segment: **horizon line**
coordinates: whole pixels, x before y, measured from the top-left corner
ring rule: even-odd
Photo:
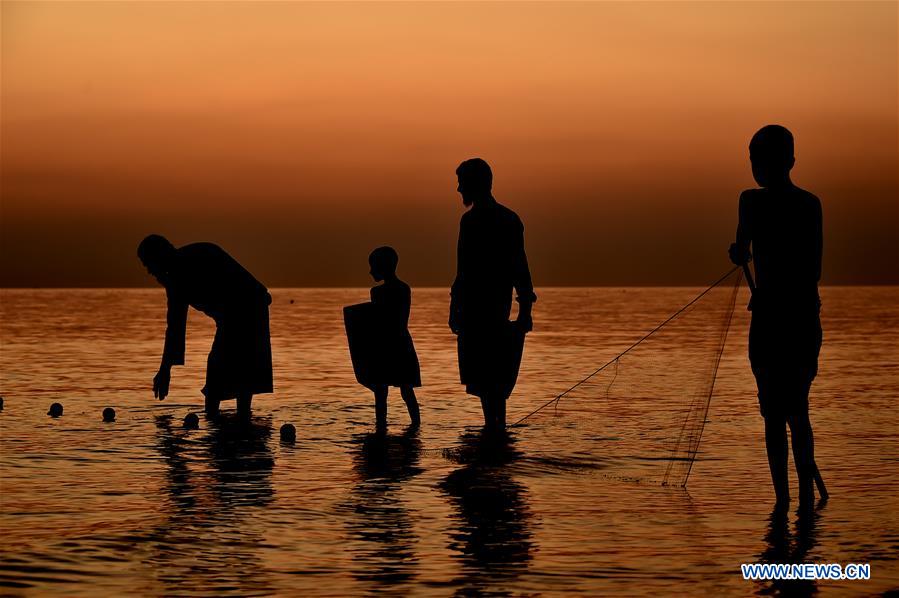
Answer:
[[[163,289],[162,285],[149,285],[145,286],[57,286],[0,286],[0,291],[43,290],[142,290]],[[606,284],[584,285],[575,284],[567,285],[555,285],[537,286],[536,289],[583,289],[606,288],[693,288],[705,286],[709,283],[696,283],[694,284]],[[369,286],[280,286],[266,287],[269,291],[276,290],[348,290],[369,289],[376,285]],[[852,283],[839,283],[819,284],[818,288],[839,287],[899,287],[899,282],[871,282],[862,284]],[[448,293],[451,285],[439,286],[410,286],[414,289],[431,290],[445,289]],[[745,286],[745,282],[741,282],[741,286]]]

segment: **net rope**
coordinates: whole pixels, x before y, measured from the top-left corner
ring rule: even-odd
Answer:
[[[739,267],[734,267],[643,336],[588,375],[515,422],[512,427],[526,429],[528,451],[548,461],[613,472],[615,477],[639,481],[657,481],[664,485],[684,487],[697,457],[742,276]]]

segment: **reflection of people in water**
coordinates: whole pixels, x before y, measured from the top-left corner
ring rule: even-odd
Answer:
[[[187,313],[190,306],[212,317],[216,323],[216,334],[208,359],[204,393],[206,412],[211,415],[217,414],[221,400],[236,398],[238,411],[245,416],[249,415],[253,395],[273,392],[272,362],[268,307],[272,300],[266,288],[224,250],[211,243],[196,243],[177,248],[161,235],[149,235],[138,246],[138,256],[148,271],[166,290],[168,306],[165,345],[159,370],[154,379],[153,393],[161,400],[168,395],[172,366],[184,364],[185,340]]]
[[[221,504],[226,510],[236,507],[263,507],[269,505],[273,497],[271,482],[274,460],[269,444],[272,433],[270,418],[254,418],[248,422],[240,418],[226,417],[209,426],[209,434],[207,438],[210,460],[215,481],[212,488]]]
[[[771,514],[765,540],[768,547],[759,555],[759,562],[775,564],[792,564],[805,562],[806,556],[817,545],[817,522],[821,515],[816,509],[802,509],[798,511],[795,537],[790,531],[787,511],[776,506]],[[807,596],[817,593],[817,586],[815,580],[775,580],[770,582],[769,587],[762,593],[766,594],[792,596]]]
[[[254,524],[253,508],[269,506],[273,496],[271,481],[273,459],[267,444],[272,431],[269,420],[222,418],[210,424],[208,435],[195,442],[177,426],[173,427],[171,415],[156,417],[157,449],[167,466],[163,520],[150,534],[151,553],[145,561],[158,572],[158,578],[166,584],[165,595],[214,594],[220,589],[245,594],[272,594],[273,590],[256,547],[264,544],[264,524]]]
[[[534,548],[531,529],[531,515],[527,502],[527,488],[512,477],[509,467],[520,455],[509,436],[485,432],[465,435],[457,455],[463,466],[449,474],[441,484],[456,512],[454,521],[459,526],[452,536],[451,549],[460,553],[463,567],[462,595],[491,593],[492,589],[508,589],[508,584],[527,570]]]
[[[353,457],[356,482],[345,508],[347,512],[350,538],[359,541],[351,544],[355,558],[354,576],[360,581],[371,582],[374,590],[390,588],[395,590],[396,586],[415,579],[418,559],[414,549],[416,542],[412,515],[398,495],[403,483],[423,471],[418,465],[421,445],[416,428],[410,427],[403,435],[389,435],[381,432],[357,436]]]

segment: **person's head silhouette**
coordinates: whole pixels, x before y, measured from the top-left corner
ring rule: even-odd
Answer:
[[[165,237],[155,234],[151,234],[143,239],[138,247],[138,256],[139,258],[150,274],[158,278],[164,275],[168,268],[171,260],[175,253],[175,247]]]
[[[761,187],[782,186],[790,183],[790,172],[795,162],[793,137],[789,130],[779,125],[767,125],[761,129],[753,136],[749,146],[753,177]]]
[[[370,273],[374,280],[379,282],[394,276],[398,263],[398,254],[391,246],[381,246],[372,251],[369,257]]]
[[[492,196],[492,183],[493,177],[491,169],[487,162],[480,158],[472,158],[461,163],[456,170],[458,185],[457,191],[461,194],[465,206],[469,206],[483,198]]]

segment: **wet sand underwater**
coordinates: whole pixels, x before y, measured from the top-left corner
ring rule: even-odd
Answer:
[[[612,414],[588,423],[598,428],[590,445],[539,420],[513,431],[510,442],[495,447],[479,436],[480,405],[458,383],[455,341],[446,326],[448,289],[414,289],[410,327],[421,363],[423,386],[418,393],[424,425],[416,434],[406,428],[407,414],[395,388],[389,400],[389,436],[375,436],[372,394],[355,383],[344,336],[341,307],[368,299],[368,289],[274,289],[271,317],[276,393],[256,398],[250,427],[227,417],[189,432],[180,426],[185,413],[202,409],[203,373],[214,324],[196,311],[189,314],[187,366],[174,369],[171,396],[158,403],[150,390],[162,346],[165,312],[163,290],[0,290],[0,391],[6,401],[0,420],[0,594],[355,595],[385,591],[421,595],[549,595],[559,593],[650,595],[673,592],[738,595],[819,591],[823,595],[868,595],[899,588],[899,413],[899,287],[827,287],[822,289],[824,346],[811,400],[817,459],[832,497],[808,522],[770,520],[773,499],[752,378],[746,356],[746,290],[742,289],[720,365],[703,441],[686,490],[626,478],[622,462],[608,457],[619,438],[642,433],[639,420]],[[508,406],[511,422],[596,369],[698,293],[694,288],[541,288],[516,390]],[[797,556],[809,563],[871,563],[872,580],[779,583],[743,581],[740,563],[787,560]],[[280,443],[277,429],[288,421],[297,427],[296,443]],[[61,419],[47,418],[47,407],[56,400],[65,406]],[[111,405],[118,413],[115,423],[102,423],[101,411]],[[545,448],[552,433],[552,458]]]

